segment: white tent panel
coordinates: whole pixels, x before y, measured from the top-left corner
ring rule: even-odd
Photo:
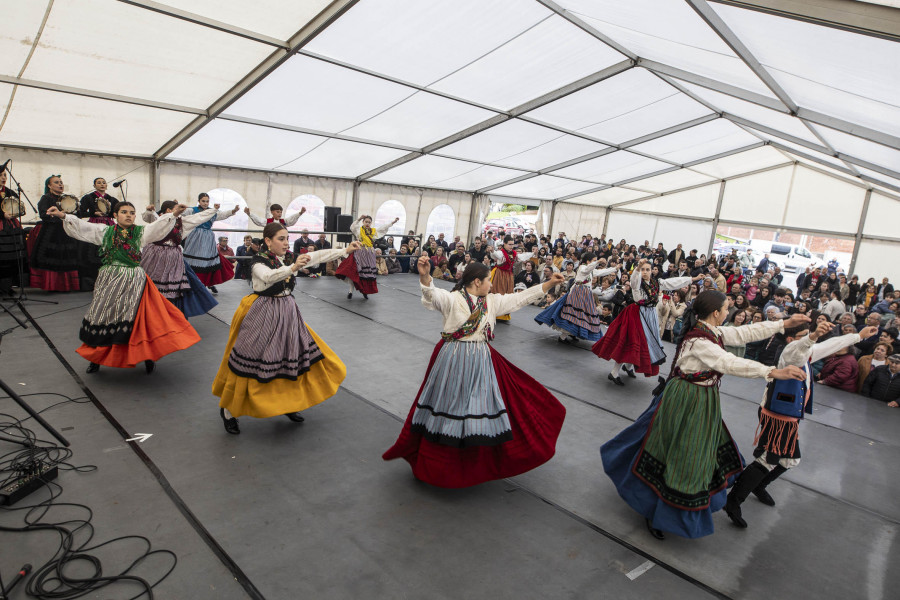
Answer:
[[[47,7],[47,2],[14,2],[6,2],[3,11],[3,27],[0,31],[0,74],[11,76],[18,76],[32,47],[33,41],[38,31]]]
[[[815,229],[856,234],[866,191],[860,187],[798,165],[795,172],[784,223],[802,223],[802,226]]]
[[[15,88],[15,86],[8,84],[0,83],[0,114],[5,114],[7,109],[8,108],[12,93]]]
[[[712,113],[707,108],[689,98],[645,69],[634,68],[539,108],[528,113],[529,117],[616,143],[622,143],[656,131]]]
[[[897,194],[900,189],[900,179],[889,177],[879,172],[861,167],[856,167],[861,174],[878,180],[885,184],[891,185],[898,189],[890,191],[893,194]],[[864,184],[869,185],[873,185],[867,181],[863,181]]]
[[[821,150],[816,150],[794,143],[773,135],[753,129],[750,130],[766,140],[771,141],[786,147],[790,150],[816,158],[828,164],[836,167],[845,169],[849,168],[839,159],[826,152],[826,148],[820,146]]]
[[[692,166],[691,170],[696,171],[717,178],[727,178],[740,174],[781,164],[786,164],[790,159],[776,149],[770,146],[764,146]]]
[[[699,86],[685,82],[682,85],[693,94],[721,111],[782,132],[815,144],[821,143],[801,120],[788,114],[780,112],[746,101]]]
[[[630,188],[655,193],[660,193],[715,181],[715,179],[706,175],[687,169],[681,169],[633,182],[625,185]]]
[[[900,131],[900,107],[896,105],[900,46],[896,42],[796,20],[714,3],[714,8],[756,57],[799,105],[882,130]],[[880,104],[881,110],[872,110]]]
[[[564,203],[559,203],[554,214],[554,221],[549,231],[539,232],[554,235],[563,231],[569,239],[580,240],[582,236],[589,234],[597,238],[602,233],[607,211],[602,208]]]
[[[606,228],[608,238],[612,239],[615,241],[622,239],[628,240],[642,240],[651,238],[655,230],[657,218],[653,215],[649,215],[641,213],[616,210],[612,210],[609,214],[609,219]]]
[[[900,230],[897,225],[900,221],[900,201],[876,192],[872,192],[863,230],[863,235],[894,238],[900,239]],[[895,262],[897,258],[895,254],[894,258]]]
[[[288,60],[229,107],[225,114],[336,133],[354,126],[401,102],[415,93],[415,88],[401,85],[305,56],[297,55]]]
[[[297,32],[304,25],[330,4],[332,0],[304,0],[300,2],[285,2],[281,0],[256,0],[249,2],[242,0],[156,0],[161,4],[192,13],[206,16],[227,24],[282,40],[287,40]]]
[[[51,148],[68,148],[137,155],[150,155],[193,119],[194,115],[112,101],[23,87],[19,87],[0,135],[0,142]]]
[[[663,170],[672,166],[666,163],[625,151],[619,151],[552,172],[556,175],[590,181],[602,184],[612,184]]]
[[[399,184],[475,190],[526,174],[526,172],[491,166],[483,166],[475,163],[428,155],[425,155],[391,169],[372,178],[372,180]],[[466,186],[462,187],[463,182]]]
[[[522,2],[518,0],[498,0],[486,3],[481,0],[437,0],[430,2],[415,0],[381,0],[377,2],[360,2],[307,45],[308,50],[419,85],[428,85],[447,76],[495,49],[553,14],[536,2]]]
[[[783,168],[726,181],[720,217],[724,221],[756,223],[777,226],[782,225],[794,168],[790,166]]]
[[[56,0],[35,52],[23,76],[30,79],[75,87],[86,87],[109,93],[205,109],[274,50],[269,46],[120,2],[104,0]],[[97,43],[91,43],[90,37],[96,31]]]
[[[632,203],[614,210],[622,210],[642,212],[652,212],[668,214],[675,216],[683,216],[703,218],[709,218],[715,214],[720,185],[710,185],[690,190],[668,194]]]
[[[492,190],[496,194],[517,196],[540,199],[552,199],[578,193],[596,187],[595,184],[546,175],[541,175]]]
[[[860,281],[864,281],[870,277],[875,277],[879,283],[884,276],[896,284],[900,279],[900,263],[897,259],[897,242],[869,240],[864,239],[860,243],[854,272],[860,276]]]
[[[788,153],[792,160],[796,160],[800,164],[805,166],[814,170],[818,169],[820,171],[844,181],[855,182],[858,186],[871,187],[872,184],[867,183],[849,172],[833,168],[792,153]]]
[[[609,147],[600,144],[517,119],[512,119],[440,149],[439,154],[475,161],[531,170],[537,170],[594,152],[602,150]]]
[[[160,200],[173,199],[178,200],[192,206],[196,205],[199,193],[208,193],[214,189],[226,189],[234,191],[243,198],[254,213],[260,215],[265,214],[268,185],[268,176],[264,173],[194,165],[163,163],[160,168]],[[293,198],[279,198],[283,202],[289,203]],[[236,222],[240,217],[236,214],[234,218]]]
[[[354,127],[343,132],[350,136],[414,147],[423,147],[494,116],[494,113],[463,103],[451,100],[426,92],[418,92],[406,100]]]
[[[623,187],[611,187],[566,200],[566,203],[593,205],[604,207],[619,203],[646,197],[647,193],[630,189]]]
[[[900,176],[900,150],[895,149],[826,127],[815,125],[816,129],[835,149],[838,153],[845,154],[894,171]]]
[[[657,61],[762,94],[771,95],[769,91],[753,73],[686,3],[667,0],[633,0],[628,2],[585,0],[562,0],[560,4],[578,14],[589,24],[639,56]]]
[[[406,151],[389,148],[335,139],[328,139],[327,141],[292,161],[278,167],[279,170],[301,173],[311,173],[352,178],[406,154]]]
[[[717,119],[646,142],[633,147],[634,150],[680,163],[684,163],[754,144],[758,141],[755,137],[725,119]]]
[[[290,162],[325,142],[328,138],[272,128],[216,119],[195,134],[173,152],[169,157],[175,160],[193,161],[207,163],[273,170]]]
[[[698,249],[700,253],[705,253],[712,235],[712,222],[686,218],[666,217],[615,209],[610,212],[607,228],[607,235],[614,240],[649,240],[654,246],[662,241],[666,248],[674,248],[678,243],[682,243],[687,250],[693,247]]]
[[[556,15],[521,34],[487,55],[433,84],[431,88],[505,110],[509,109],[624,60],[624,56],[562,18]]]

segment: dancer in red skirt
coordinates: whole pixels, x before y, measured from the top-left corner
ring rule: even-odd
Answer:
[[[379,228],[372,227],[372,216],[363,215],[351,225],[350,230],[356,241],[360,242],[361,248],[342,261],[335,272],[335,276],[340,279],[348,279],[350,283],[350,289],[346,299],[352,299],[354,288],[363,294],[364,299],[368,299],[368,294],[378,293],[376,280],[377,270],[373,245],[374,240],[384,236],[392,225],[400,219],[396,218],[390,224]]]
[[[674,290],[689,286],[692,281],[703,277],[671,277],[667,279],[658,280],[651,278],[652,266],[646,259],[642,259],[631,274],[631,290],[635,303],[627,306],[612,322],[603,338],[593,344],[592,351],[600,358],[613,361],[613,367],[607,378],[617,385],[624,385],[619,376],[620,369],[624,366],[627,376],[635,378],[635,371],[649,377],[658,375],[660,366],[666,359],[659,333],[657,307],[660,290]]]
[[[442,313],[444,322],[441,337],[432,355],[425,378],[397,441],[383,456],[384,460],[402,458],[408,461],[416,478],[439,487],[460,488],[524,473],[546,462],[554,455],[556,442],[565,417],[565,409],[552,394],[527,374],[511,364],[490,346],[497,315],[510,313],[541,298],[547,290],[563,282],[562,274],[555,274],[544,284],[519,293],[504,295],[490,294],[491,282],[488,268],[481,263],[470,263],[463,273],[460,283],[451,291],[433,287],[428,256],[421,256],[418,263],[424,306]]]

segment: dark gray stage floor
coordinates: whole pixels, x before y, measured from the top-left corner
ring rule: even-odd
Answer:
[[[155,374],[105,369],[94,375],[83,374],[87,363],[76,354],[78,328],[90,295],[32,295],[58,300],[60,305],[26,305],[60,356],[32,327],[7,334],[0,349],[0,377],[22,393],[51,392],[84,397],[83,383],[122,428],[119,432],[94,403],[64,404],[44,414],[73,441],[73,465],[97,464],[97,472],[60,474],[64,501],[85,503],[93,509],[97,541],[136,533],[179,555],[176,571],[155,590],[158,598],[246,598],[251,585],[265,598],[790,598],[896,598],[900,572],[892,566],[900,555],[897,465],[900,410],[827,388],[816,388],[816,413],[801,425],[804,463],[772,486],[778,506],[770,509],[751,498],[744,506],[750,529],[736,530],[722,512],[715,515],[717,533],[701,540],[654,540],[602,472],[598,448],[647,408],[655,381],[641,378],[618,388],[605,381],[608,365],[582,347],[557,344],[556,335],[531,320],[538,309],[528,306],[498,328],[495,348],[555,392],[569,411],[554,460],[523,476],[463,490],[437,490],[414,480],[405,461],[382,462],[380,454],[393,443],[417,390],[440,327],[440,317],[420,305],[417,279],[406,274],[380,279],[380,293],[368,301],[346,299],[346,285],[331,278],[300,282],[296,296],[307,321],[348,365],[348,376],[336,397],[308,411],[302,426],[283,419],[242,419],[240,437],[224,433],[210,386],[221,358],[232,313],[247,289],[241,281],[220,286],[219,305],[212,314],[191,320],[204,340],[194,347],[159,361]],[[724,418],[746,455],[751,449],[762,382],[729,378],[723,386]],[[0,549],[0,573],[7,577],[24,562],[43,563],[57,546],[52,533],[4,534]],[[154,434],[138,448],[146,454],[146,463],[124,439],[124,432]],[[140,570],[149,578],[160,572],[166,561],[160,557]],[[38,409],[58,401],[58,396],[29,397]],[[136,588],[122,588],[96,597],[127,598]],[[3,399],[0,412],[21,416],[20,409]],[[128,554],[108,551],[110,570]],[[11,525],[19,515],[0,514],[0,524]],[[1,314],[0,331],[11,326],[11,317]],[[217,543],[227,557],[224,562],[210,547]],[[0,441],[0,454],[12,448]]]

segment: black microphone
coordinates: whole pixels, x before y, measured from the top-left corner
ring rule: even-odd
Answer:
[[[0,172],[1,172],[5,171],[8,165],[11,161],[11,159],[7,159],[0,168]]]
[[[124,179],[120,181],[113,182],[112,186],[115,188],[116,188],[120,187],[125,180]]]

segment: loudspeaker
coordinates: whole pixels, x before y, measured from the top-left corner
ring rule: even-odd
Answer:
[[[353,238],[350,234],[350,228],[353,222],[353,218],[352,215],[344,215],[342,214],[337,216],[337,226],[336,231],[343,232],[337,236],[337,241],[343,243],[349,243],[353,241]]]
[[[329,232],[338,232],[338,217],[341,213],[341,207],[324,206],[324,231]]]

